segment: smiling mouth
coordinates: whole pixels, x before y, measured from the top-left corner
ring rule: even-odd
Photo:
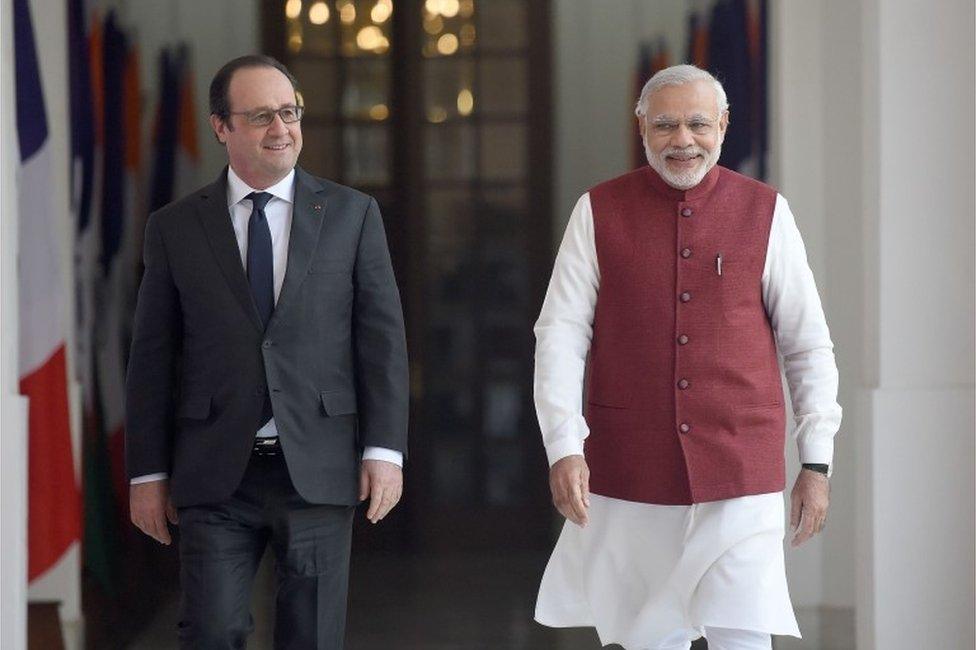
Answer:
[[[689,156],[678,156],[670,155],[672,156],[667,156],[668,160],[676,162],[688,162],[700,159],[703,156],[699,155]]]
[[[291,145],[288,143],[281,143],[283,144],[269,145],[264,145],[264,148],[274,151],[281,151],[285,149]]]

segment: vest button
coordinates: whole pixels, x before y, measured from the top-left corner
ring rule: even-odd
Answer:
[[[682,433],[689,433],[691,429],[690,425],[686,423],[681,423],[679,427],[679,431]]]
[[[686,207],[681,210],[681,216],[686,217],[691,217],[693,214],[693,210],[690,208]]]
[[[689,341],[689,337],[683,334],[678,337],[677,341],[678,341],[679,345],[684,345],[688,343]]]
[[[692,297],[690,293],[688,292],[684,292],[680,294],[680,301],[684,303],[686,303],[690,301]]]
[[[266,349],[270,348],[272,345],[272,341],[270,340],[266,340],[262,342],[262,347]]]
[[[680,379],[677,384],[678,388],[683,390],[688,388],[690,384],[688,380],[686,379]]]
[[[692,255],[692,250],[689,248],[684,248],[681,252],[681,257],[686,259],[691,257]]]

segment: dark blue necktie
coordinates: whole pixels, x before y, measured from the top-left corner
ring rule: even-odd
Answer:
[[[263,325],[266,327],[274,309],[274,282],[272,241],[269,227],[264,209],[272,197],[268,192],[254,192],[245,197],[252,201],[253,207],[248,226],[248,241],[246,270],[253,298]]]
[[[272,195],[265,192],[254,192],[245,197],[251,199],[253,207],[248,226],[247,275],[250,284],[252,295],[263,325],[266,328],[274,308],[274,291],[273,254],[270,230],[264,210]],[[273,416],[270,394],[265,390],[260,426],[264,426]]]

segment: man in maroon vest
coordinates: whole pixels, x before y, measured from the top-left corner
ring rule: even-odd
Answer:
[[[629,649],[688,648],[692,639],[705,635],[713,649],[771,648],[771,634],[799,635],[786,584],[783,551],[786,417],[778,354],[782,357],[793,408],[802,469],[792,490],[790,519],[796,547],[823,529],[828,502],[828,474],[842,411],[836,401],[838,377],[829,332],[802,241],[786,200],[769,186],[716,165],[730,119],[723,86],[708,73],[688,64],[659,71],[644,87],[636,109],[649,166],[598,185],[582,196],[571,216],[537,325],[535,404],[549,461],[553,501],[567,520],[542,580],[536,611],[537,621],[550,626],[595,626],[603,644],[618,643]]]

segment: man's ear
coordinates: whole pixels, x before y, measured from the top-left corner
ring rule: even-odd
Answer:
[[[719,126],[720,126],[720,133],[724,136],[730,122],[730,110],[725,110],[720,118]]]
[[[224,144],[226,136],[224,134],[227,129],[226,123],[215,114],[210,114],[210,121],[215,137],[219,143]]]
[[[639,134],[643,139],[645,135],[646,121],[646,115],[641,114],[637,116],[638,122]]]

